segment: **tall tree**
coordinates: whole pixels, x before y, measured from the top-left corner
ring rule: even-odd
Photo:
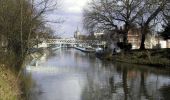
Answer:
[[[162,10],[163,12],[167,1],[168,0],[143,0],[142,6],[145,8],[140,12],[140,15],[139,13],[138,17],[136,21],[140,27],[141,31],[141,43],[140,48],[141,50],[145,49],[145,44],[146,36],[150,31],[151,26],[154,24],[155,24],[155,19],[160,19],[158,20],[162,19],[161,12],[162,14]]]
[[[170,39],[170,24],[167,24],[167,26],[164,26],[164,29],[162,33],[161,31],[161,36],[166,40]]]
[[[93,0],[87,7],[84,11],[84,27],[89,30],[91,31],[102,30],[106,30],[117,31],[114,33],[123,33],[124,38],[123,39],[126,44],[127,41],[127,34],[130,28],[132,27],[133,23],[137,17],[138,14],[143,10],[143,6],[141,6],[143,2],[143,0]],[[118,30],[120,26],[124,26],[123,30]]]
[[[102,30],[113,30],[115,34],[116,33],[123,33],[124,35],[124,42],[127,42],[127,34],[129,30],[130,29],[134,27],[134,25],[141,29],[141,44],[140,49],[145,49],[145,42],[146,36],[150,31],[153,25],[161,20],[163,20],[162,13],[162,11],[164,11],[167,4],[168,0],[93,0],[89,5],[84,11],[84,25],[86,29],[91,30],[97,29]],[[122,31],[117,27],[119,27],[123,25],[124,27]]]
[[[168,2],[167,3],[165,9],[163,13],[164,17],[163,15],[164,19],[164,24],[162,25],[163,27],[163,32],[161,32],[161,35],[165,40],[170,39],[170,1]]]
[[[56,3],[50,3],[54,0],[39,0],[35,2],[32,2],[35,0],[0,0],[0,35],[2,35],[5,37],[6,37],[8,44],[8,50],[14,52],[18,60],[24,60],[25,54],[26,54],[30,44],[31,44],[30,40],[34,40],[37,35],[38,32],[40,36],[42,34],[39,30],[43,30],[47,27],[41,27],[43,26],[47,26],[44,24],[48,21],[44,19],[44,16],[46,13],[55,9]],[[46,34],[51,34],[47,32],[46,32]]]
[[[0,32],[1,36],[3,34],[8,39],[9,49],[9,50],[13,50],[17,52],[19,52],[22,50],[14,50],[17,49],[21,49],[19,48],[23,45],[25,49],[27,48],[27,44],[28,40],[29,40],[36,37],[36,33],[39,32],[41,31],[39,30],[44,30],[44,28],[46,28],[41,26],[45,26],[46,19],[45,21],[43,17],[44,15],[44,14],[52,10],[50,3],[51,3],[51,0],[39,0],[39,2],[35,2],[34,4],[29,0],[2,0],[0,4],[0,28],[1,26]]]

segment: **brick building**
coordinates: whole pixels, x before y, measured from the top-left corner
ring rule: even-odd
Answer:
[[[133,29],[129,30],[127,37],[128,43],[131,43],[132,45],[132,49],[139,49],[140,47],[141,39],[140,30],[138,29]]]

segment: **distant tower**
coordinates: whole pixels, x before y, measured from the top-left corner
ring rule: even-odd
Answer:
[[[76,39],[80,39],[79,38],[81,34],[78,27],[77,28],[77,29],[74,34],[74,38]]]

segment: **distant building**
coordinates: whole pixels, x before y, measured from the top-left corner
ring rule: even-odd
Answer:
[[[78,27],[74,34],[74,38],[77,39],[82,40],[87,38],[89,36],[86,35],[84,35],[79,31]]]
[[[170,48],[170,39],[168,40],[167,41],[167,48]]]
[[[101,38],[104,34],[105,33],[94,33],[95,38]]]
[[[80,39],[81,34],[78,28],[77,29],[74,34],[74,38],[76,39]]]
[[[165,39],[161,37],[157,34],[158,35],[152,35],[148,34],[147,37],[145,44],[146,48],[170,48],[170,40],[166,39],[168,40],[163,40]]]
[[[149,49],[156,48],[170,48],[170,39],[168,40],[164,40],[163,38],[153,34],[147,34],[146,37],[145,44],[145,48]],[[128,42],[132,44],[132,49],[139,49],[140,48],[141,38],[140,31],[136,32],[138,31],[133,31],[132,33],[131,30],[128,34]]]
[[[133,29],[129,30],[127,37],[128,43],[131,43],[132,45],[132,49],[139,49],[140,47],[141,39],[140,30],[138,29]]]
[[[141,42],[141,38],[140,29],[136,28],[132,28],[134,29],[130,29],[128,32],[127,37],[127,42],[132,44],[132,49],[139,49],[140,47]],[[115,31],[115,34],[114,31],[110,33],[112,34],[108,36],[111,37],[112,41],[112,43],[110,44],[114,45],[115,48],[117,44],[117,42],[125,42],[123,41],[124,37],[124,34],[123,33],[119,33],[118,31],[118,35]],[[122,32],[124,31],[119,31],[121,32]]]
[[[157,34],[150,33],[146,35],[145,46],[145,48],[150,49],[155,48],[159,48],[157,47],[162,48],[170,48],[170,38],[169,40],[165,40],[157,35]],[[139,49],[141,44],[141,36],[142,38],[141,34],[141,30],[138,28],[134,28],[132,29],[131,29],[128,31],[127,38],[128,43],[131,43],[132,45],[132,49]],[[123,34],[113,34],[113,31],[112,34],[112,41],[113,41],[115,42],[111,44],[114,45],[115,45],[115,43],[119,42],[123,42]]]
[[[170,48],[170,40],[165,40],[157,35],[150,33],[151,34],[147,34],[146,37],[145,44],[145,48],[149,49],[161,47],[159,48]],[[128,42],[129,43],[133,44],[132,45],[132,49],[138,49],[140,48],[141,40],[141,36],[140,29],[132,29],[130,30],[129,31],[127,36]]]
[[[160,44],[160,48],[170,48],[170,39],[164,40],[163,38],[159,38],[159,42],[158,43]]]

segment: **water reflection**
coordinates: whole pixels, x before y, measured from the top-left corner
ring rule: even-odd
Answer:
[[[112,63],[105,61],[101,61],[92,54],[86,54],[76,50],[72,49],[61,49],[63,50],[58,50],[54,52],[45,51],[44,53],[43,60],[41,57],[35,61],[36,64],[31,65],[27,66],[27,72],[31,73],[33,78],[36,82],[37,86],[32,89],[32,96],[29,100],[169,100],[170,90],[169,92],[170,86],[170,73],[161,69],[149,68],[145,66],[132,65],[117,63]]]

